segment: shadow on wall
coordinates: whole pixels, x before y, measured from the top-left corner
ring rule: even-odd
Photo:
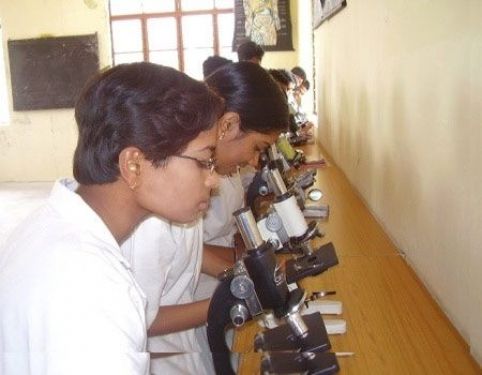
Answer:
[[[400,85],[395,82],[389,88],[389,93],[385,94],[386,102],[381,99],[381,110],[385,111],[387,116],[381,116],[379,133],[384,137],[385,141],[381,143],[381,150],[379,160],[379,174],[377,184],[378,188],[377,199],[372,202],[375,211],[384,217],[384,227],[391,229],[389,233],[392,239],[398,238],[398,242],[406,238],[418,241],[409,233],[414,224],[418,227],[421,223],[412,222],[412,216],[416,221],[423,216],[417,212],[421,206],[422,193],[420,185],[422,177],[413,161],[413,155],[410,148],[408,125],[406,117],[406,99]],[[397,247],[404,252],[415,245],[407,243],[396,243]]]
[[[355,127],[353,145],[355,158],[354,159],[354,179],[360,188],[360,194],[368,199],[374,198],[370,195],[374,188],[374,167],[373,146],[371,134],[374,134],[373,127],[371,120],[371,109],[368,103],[366,86],[362,86],[359,91],[357,99],[355,103],[354,123]]]
[[[353,162],[356,158],[351,149],[350,148],[350,139],[352,136],[352,124],[351,120],[352,104],[347,95],[347,91],[342,80],[337,82],[336,93],[334,107],[336,122],[336,126],[338,130],[338,137],[336,141],[335,149],[338,150],[338,160],[341,166],[342,165],[346,175],[349,176],[350,181],[353,183]]]

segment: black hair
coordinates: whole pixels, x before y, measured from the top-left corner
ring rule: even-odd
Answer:
[[[292,73],[285,69],[271,69],[267,71],[269,72],[269,73],[273,78],[274,80],[286,86],[289,86],[290,82],[296,84],[296,81]]]
[[[203,66],[203,73],[204,79],[222,66],[226,64],[232,63],[233,61],[229,59],[216,55],[215,55],[208,57],[203,63],[202,68]]]
[[[265,53],[262,47],[256,43],[252,41],[248,41],[239,45],[237,49],[238,59],[239,62],[244,61],[248,61],[254,58],[259,59],[257,60],[261,61]]]
[[[172,68],[145,62],[119,65],[98,74],[87,83],[76,102],[75,114],[79,135],[73,163],[73,175],[79,183],[86,185],[114,182],[119,176],[118,158],[121,151],[130,145],[139,148],[146,159],[151,161],[155,166],[161,165],[168,157],[183,151],[190,141],[196,138],[200,132],[210,129],[223,112],[222,100],[205,85]]]
[[[225,100],[226,111],[236,112],[240,116],[241,124],[241,128],[244,132],[253,131],[266,134],[276,131],[286,131],[288,126],[288,121],[289,111],[286,97],[275,81],[271,77],[267,71],[257,64],[246,62],[239,62],[223,66],[206,79],[206,83]]]
[[[291,73],[295,74],[296,75],[302,79],[304,82],[306,79],[306,73],[304,69],[298,66],[295,67],[291,69]]]

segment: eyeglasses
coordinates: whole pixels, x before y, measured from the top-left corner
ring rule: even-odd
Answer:
[[[216,165],[216,160],[213,156],[207,160],[201,160],[190,156],[184,155],[172,155],[172,156],[176,157],[190,160],[195,161],[200,168],[209,170],[211,176],[214,172]]]

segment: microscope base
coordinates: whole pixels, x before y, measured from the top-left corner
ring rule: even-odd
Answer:
[[[304,256],[296,259],[292,259],[286,262],[286,279],[288,284],[295,282],[308,276],[314,276],[319,274],[331,267],[338,264],[338,259],[333,245],[331,242],[322,246],[317,250],[313,252],[313,254]]]
[[[303,316],[303,320],[308,328],[308,332],[306,336],[302,338],[295,336],[288,324],[284,324],[276,328],[264,331],[257,334],[255,338],[254,347],[255,351],[287,351],[316,352],[322,352],[330,350],[331,346],[325,326],[320,313],[317,312],[312,314]]]
[[[340,368],[335,354],[330,352],[320,353],[279,353],[274,352],[270,353],[267,353],[263,356],[261,364],[261,374],[294,374],[323,375],[330,375],[338,373]]]

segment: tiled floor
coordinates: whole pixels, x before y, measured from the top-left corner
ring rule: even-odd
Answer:
[[[5,240],[10,232],[31,212],[41,205],[43,201],[47,198],[53,185],[53,182],[37,182],[13,183],[0,183],[0,246]]]

